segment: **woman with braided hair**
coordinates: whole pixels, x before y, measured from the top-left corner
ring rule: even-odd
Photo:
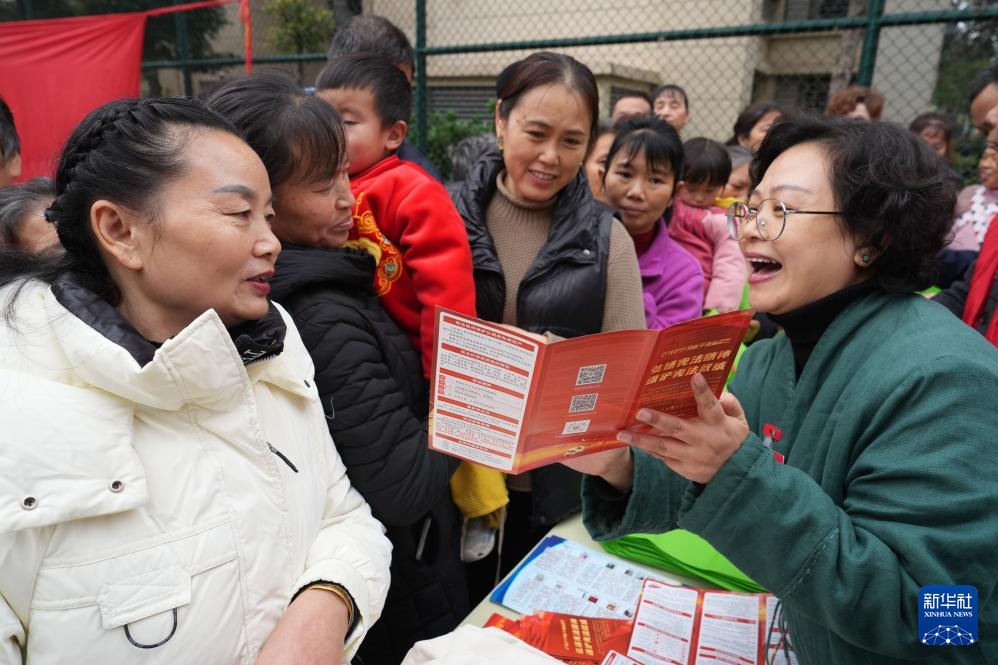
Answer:
[[[271,189],[262,162],[227,121],[195,100],[179,99],[117,100],[90,113],[68,140],[56,173],[56,198],[45,216],[55,226],[65,254],[36,256],[0,249],[0,419],[6,427],[0,466],[0,663],[287,663],[339,665],[348,661],[381,611],[387,589],[390,545],[362,497],[352,488],[330,437],[314,383],[312,363],[288,314],[266,298],[280,244],[271,231]]]

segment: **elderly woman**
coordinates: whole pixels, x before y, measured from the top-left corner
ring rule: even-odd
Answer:
[[[0,328],[0,421],[5,425],[0,477],[0,663],[64,663],[302,663],[338,665],[349,660],[381,611],[387,590],[390,545],[363,499],[352,487],[328,433],[311,361],[289,317],[267,299],[280,244],[272,232],[271,190],[263,164],[226,121],[197,101],[177,99],[118,100],[92,112],[70,136],[57,170],[55,199],[46,215],[54,223],[65,254],[0,254],[0,296],[6,309]]]
[[[648,433],[622,432],[618,437],[632,446],[574,461],[572,466],[590,473],[583,484],[586,527],[596,539],[682,528],[698,534],[780,599],[791,642],[802,664],[893,663],[919,658],[948,663],[984,663],[994,659],[998,606],[993,600],[998,580],[998,459],[993,452],[998,412],[982,395],[998,394],[998,352],[939,306],[909,292],[924,283],[925,271],[945,241],[955,190],[929,145],[896,125],[807,118],[774,126],[753,164],[753,188],[748,206],[733,205],[728,218],[750,268],[750,302],[782,324],[787,334],[750,347],[727,394],[719,401],[694,377],[700,417],[686,421],[650,411],[638,416],[653,429]],[[980,593],[980,643],[945,651],[922,645],[917,629],[919,587],[940,584],[974,585]]]
[[[206,103],[231,121],[265,163],[275,195],[273,231],[283,244],[272,285],[271,298],[288,308],[316,368],[315,381],[328,426],[351,481],[386,527],[393,549],[390,589],[382,617],[371,629],[358,654],[367,664],[398,663],[416,641],[432,638],[453,630],[469,611],[467,586],[459,555],[460,517],[449,491],[449,480],[459,460],[428,449],[428,389],[419,354],[380,303],[374,289],[375,260],[368,251],[342,248],[353,222],[354,201],[347,174],[346,140],[343,123],[334,108],[318,97],[305,95],[290,74],[275,72],[234,80],[216,91]]]

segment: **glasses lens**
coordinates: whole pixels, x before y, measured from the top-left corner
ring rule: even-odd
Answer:
[[[759,234],[764,240],[771,241],[777,239],[782,233],[786,218],[786,208],[782,202],[772,199],[766,199],[758,204],[756,218],[756,223]]]
[[[736,202],[730,205],[726,213],[729,233],[736,240],[740,239],[742,226],[744,225],[747,219],[748,211],[747,206],[740,202]]]

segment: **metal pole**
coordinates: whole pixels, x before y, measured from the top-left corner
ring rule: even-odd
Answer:
[[[189,66],[190,56],[189,40],[187,28],[186,12],[181,11],[174,13],[175,31],[176,29],[178,55],[180,62],[180,66],[183,78],[184,94],[189,97],[193,97],[193,87],[191,71]],[[172,5],[179,5],[186,0],[172,0]]]
[[[871,0],[869,7],[860,63],[857,78],[857,84],[863,86],[870,86],[872,82],[878,48],[881,25],[884,9],[884,0]]]
[[[420,149],[426,150],[428,129],[427,112],[428,101],[426,59],[426,0],[416,0],[415,5],[416,17],[415,15],[416,41],[415,47],[416,69],[414,73],[416,90],[415,99],[416,124],[417,132],[417,144]]]

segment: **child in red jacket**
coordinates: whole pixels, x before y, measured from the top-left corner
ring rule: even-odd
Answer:
[[[424,374],[429,375],[434,351],[434,321],[436,305],[474,316],[476,309],[471,253],[464,224],[444,187],[416,165],[399,159],[395,152],[405,139],[411,107],[411,89],[404,75],[389,59],[376,55],[363,53],[336,57],[328,62],[316,80],[317,95],[328,102],[340,113],[346,127],[351,185],[356,201],[350,245],[370,250],[378,262],[374,286],[385,308],[422,354]]]

